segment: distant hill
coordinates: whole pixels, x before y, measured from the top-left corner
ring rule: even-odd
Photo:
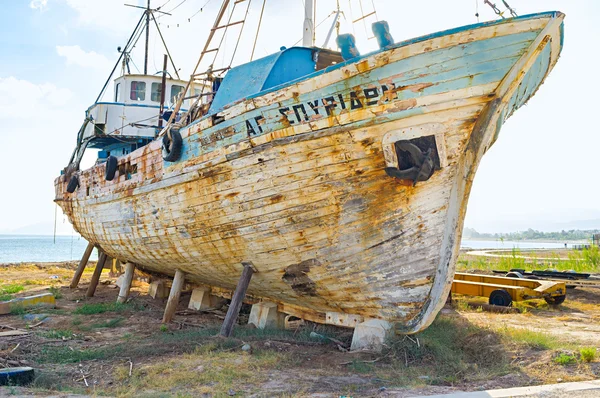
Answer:
[[[40,223],[32,224],[17,228],[13,229],[8,229],[0,230],[0,234],[9,235],[43,235],[50,236],[54,234],[54,222],[42,222]],[[63,222],[58,220],[56,227],[56,235],[67,235],[69,236],[73,234],[78,235],[73,229],[68,221]]]

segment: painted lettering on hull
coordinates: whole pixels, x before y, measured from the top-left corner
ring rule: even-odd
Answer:
[[[347,112],[390,102],[397,99],[397,90],[394,83],[377,86],[361,87],[357,87],[352,90],[347,92],[334,94],[319,98],[314,98],[300,103],[287,106],[283,106],[277,109],[277,115],[280,121],[285,125],[291,126],[308,122],[312,120],[324,117],[335,116],[343,112]],[[260,126],[268,119],[262,116],[248,119],[245,122],[248,135],[253,136],[259,135],[263,133],[263,126]]]

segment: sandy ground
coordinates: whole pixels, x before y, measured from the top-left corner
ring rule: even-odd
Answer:
[[[354,396],[392,396],[403,397],[509,387],[550,382],[589,380],[600,377],[600,361],[564,367],[552,363],[557,349],[537,350],[521,346],[503,346],[502,353],[508,359],[506,371],[485,378],[477,368],[471,369],[472,375],[458,374],[441,383],[428,375],[432,368],[416,362],[414,368],[399,372],[406,358],[387,354],[344,352],[351,339],[352,330],[311,324],[303,326],[322,334],[334,335],[341,344],[324,341],[311,341],[298,337],[307,330],[291,332],[286,335],[255,335],[246,325],[248,308],[244,309],[237,330],[240,335],[225,344],[209,331],[219,329],[226,309],[203,313],[186,310],[190,292],[182,294],[176,318],[167,326],[160,326],[165,300],[156,300],[146,295],[147,284],[140,282],[133,287],[129,307],[123,310],[86,314],[76,314],[84,305],[115,303],[118,292],[112,277],[105,271],[94,298],[86,299],[85,292],[91,271],[88,267],[78,289],[68,289],[73,270],[63,264],[22,264],[0,267],[0,285],[21,284],[26,288],[15,297],[46,291],[53,285],[59,297],[56,309],[36,312],[49,315],[44,322],[24,318],[27,314],[0,315],[0,332],[15,328],[28,331],[28,335],[0,339],[0,366],[31,366],[51,380],[44,380],[31,389],[0,388],[0,394],[31,393],[42,396],[56,394],[57,390],[124,396],[189,396],[233,396],[339,396],[350,393]],[[501,330],[519,328],[551,335],[561,341],[600,348],[600,289],[576,289],[569,292],[566,303],[556,309],[534,301],[523,314],[494,314],[447,307],[440,316],[480,330],[496,337],[473,342],[482,345],[482,352],[494,352]],[[239,348],[248,342],[255,351],[249,356]],[[111,352],[110,347],[121,347],[122,352]],[[206,350],[210,345],[219,345],[218,350]],[[152,378],[160,379],[160,383],[153,383]],[[184,383],[189,389],[179,389]]]

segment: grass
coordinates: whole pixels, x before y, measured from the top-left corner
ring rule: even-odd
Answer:
[[[541,350],[569,348],[573,347],[575,343],[564,342],[549,334],[528,329],[514,328],[505,326],[501,328],[497,330],[504,338],[508,342],[512,342],[520,344],[532,349]]]
[[[49,339],[69,339],[73,337],[73,331],[68,329],[64,330],[58,329],[53,329],[49,330],[36,332],[36,333],[42,337]]]
[[[9,284],[0,287],[0,301],[8,301],[12,299],[14,294],[18,293],[24,290],[24,286],[19,284]]]
[[[121,325],[122,323],[125,319],[123,318],[114,318],[116,319],[112,319],[100,323],[96,323],[92,324],[93,329],[94,328],[115,328]]]
[[[137,311],[145,309],[143,306],[133,303],[118,303],[114,302],[112,303],[104,303],[84,304],[73,311],[73,314],[84,315],[88,315],[99,314],[107,312],[116,312],[118,313],[128,311]]]
[[[49,292],[53,295],[56,300],[61,299],[63,296],[61,291],[59,287],[52,286],[49,288]]]
[[[576,362],[576,359],[574,355],[572,355],[564,353],[560,353],[559,355],[554,358],[554,362],[556,363],[564,366],[572,364]]]
[[[466,379],[479,379],[506,374],[510,368],[507,355],[500,343],[501,336],[490,330],[466,322],[448,318],[438,317],[431,326],[424,331],[410,337],[397,337],[391,341],[391,366],[393,370],[390,374],[379,372],[378,377],[385,379],[389,379],[398,384],[410,384],[419,383],[451,385]]]
[[[249,395],[256,388],[252,386],[259,384],[267,380],[268,374],[260,371],[288,364],[290,357],[288,353],[260,350],[255,350],[252,355],[246,355],[237,350],[224,350],[221,344],[217,342],[211,342],[189,353],[142,368],[134,369],[131,378],[129,374],[129,366],[125,364],[115,369],[114,376],[121,385],[116,394],[120,396],[131,396],[144,395],[144,391],[164,392],[171,396],[197,396],[208,393],[215,396],[227,396],[230,390]]]
[[[583,273],[593,273],[600,272],[600,248],[593,246],[589,248],[581,250],[569,250],[567,258],[561,257],[554,252],[549,255],[540,253],[540,257],[537,256],[535,252],[528,252],[524,254],[517,248],[513,248],[510,252],[501,257],[488,257],[470,256],[462,255],[457,262],[457,266],[459,270],[481,270],[486,271],[497,270],[508,271],[511,269],[555,269],[558,271],[572,271]]]
[[[580,349],[579,354],[580,352],[580,357],[583,362],[593,362],[596,358],[597,349],[594,347],[585,347]]]

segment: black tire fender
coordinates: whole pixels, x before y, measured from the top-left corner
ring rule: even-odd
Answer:
[[[68,193],[73,193],[79,186],[79,180],[77,175],[73,175],[70,179],[66,189]]]
[[[105,178],[107,181],[111,181],[114,179],[118,166],[118,161],[116,157],[111,155],[109,155],[105,163],[106,167],[105,172]]]
[[[162,145],[162,151],[163,159],[169,162],[173,162],[177,161],[181,157],[182,149],[182,143],[183,145],[181,134],[175,130],[170,131],[171,139],[168,133],[163,136]]]
[[[509,293],[505,290],[501,289],[498,289],[491,292],[489,298],[489,304],[499,306],[509,307],[512,306],[512,298]]]

